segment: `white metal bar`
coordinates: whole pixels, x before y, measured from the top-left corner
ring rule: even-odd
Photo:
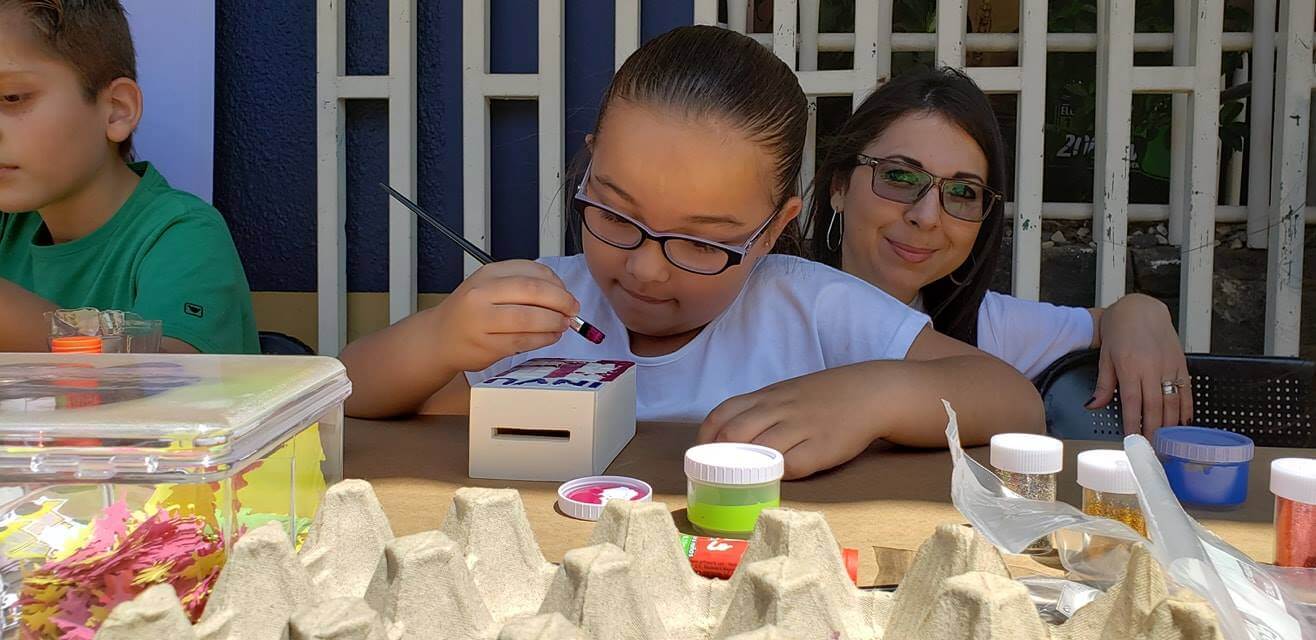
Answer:
[[[640,40],[640,0],[616,0],[615,7],[615,54],[614,69],[619,69],[627,58],[638,48]],[[713,23],[716,23],[716,1],[711,2],[713,6]]]
[[[1253,9],[1255,39],[1251,54],[1251,90],[1248,101],[1250,143],[1248,152],[1247,247],[1255,249],[1265,248],[1268,240],[1266,231],[1271,192],[1270,188],[1273,102],[1275,83],[1275,35],[1272,28],[1276,17],[1276,0],[1254,0]]]
[[[728,15],[728,29],[742,33],[748,33],[748,4],[749,0],[726,0]],[[767,34],[763,34],[768,37],[770,42],[771,36]]]
[[[852,94],[854,71],[844,70],[828,70],[826,71],[798,72],[798,76],[800,84],[805,94],[809,96],[847,96]]]
[[[1019,34],[1007,33],[966,33],[964,37],[965,49],[970,52],[1012,52],[1018,50]],[[1092,53],[1096,51],[1098,39],[1096,33],[1049,33],[1047,37],[1047,50],[1053,52]],[[888,42],[893,51],[904,52],[934,51],[936,47],[936,33],[923,33],[900,32],[892,34]],[[1173,51],[1173,33],[1135,33],[1134,38],[1134,49],[1137,53]],[[819,33],[819,52],[852,52],[855,48],[855,39],[852,33]],[[1230,32],[1222,36],[1222,51],[1229,52],[1251,50],[1254,40],[1254,34],[1246,32]],[[753,34],[764,45],[771,41],[771,34]],[[891,0],[880,0],[889,7]]]
[[[799,7],[800,33],[800,48],[798,53],[799,71],[816,71],[818,66],[817,38],[820,16],[820,0],[800,0]],[[800,180],[805,212],[810,211],[810,204],[814,194],[811,188],[815,175],[817,155],[817,100],[815,96],[807,99],[808,109],[805,146],[803,150]],[[802,231],[807,223],[807,215],[801,215],[797,221]]]
[[[538,74],[493,74],[483,73],[473,79],[475,91],[482,94],[486,99],[530,100],[539,97],[540,81]]]
[[[970,67],[962,70],[986,93],[1016,93],[1020,91],[1024,81],[1019,67]]]
[[[336,82],[337,87],[336,92],[339,99],[389,99],[391,89],[389,76],[341,76],[330,82]]]
[[[877,41],[878,45],[877,52],[877,73],[879,86],[891,78],[891,61],[893,49],[893,35],[892,31],[893,11],[893,0],[877,0]],[[820,36],[820,48],[823,40]],[[859,106],[856,101],[855,108]]]
[[[390,0],[388,136],[389,162],[389,181],[393,187],[413,196],[416,192],[417,180],[416,25],[416,0]],[[404,206],[389,198],[389,323],[398,322],[415,312],[417,297],[417,276],[416,217]]]
[[[1188,96],[1176,93],[1171,98],[1170,149],[1171,153],[1169,191],[1170,217],[1168,225],[1168,238],[1172,244],[1179,245],[1183,243],[1186,220],[1185,212],[1188,197],[1186,180],[1188,135]],[[1173,68],[1183,68],[1189,63],[1190,7],[1195,0],[1173,0],[1173,39],[1172,60]],[[1136,82],[1148,76],[1135,77],[1135,93],[1139,90]]]
[[[1248,249],[1265,249],[1267,219],[1270,215],[1270,148],[1271,118],[1274,114],[1275,76],[1275,33],[1272,27],[1275,23],[1275,0],[1253,0],[1252,16],[1255,39],[1252,52],[1252,92],[1248,97],[1248,126],[1250,142],[1248,153]]]
[[[1245,157],[1242,149],[1236,149],[1225,159],[1224,170],[1225,178],[1223,182],[1224,191],[1221,195],[1221,200],[1226,204],[1237,206],[1242,203],[1242,180]],[[1249,82],[1249,60],[1251,56],[1247,53],[1243,53],[1241,66],[1234,71],[1230,86],[1235,87],[1243,85]],[[1246,110],[1239,112],[1234,119],[1234,123],[1241,124],[1245,122]]]
[[[937,24],[935,58],[937,66],[948,66],[959,69],[965,67],[965,54],[964,50],[966,11],[965,0],[937,0]]]
[[[1093,203],[1075,202],[1043,202],[1041,209],[1041,218],[1045,220],[1092,220],[1094,212]],[[1128,221],[1141,223],[1154,222],[1164,222],[1168,220],[1169,210],[1168,205],[1131,203],[1128,207]],[[1218,224],[1234,224],[1246,221],[1248,210],[1246,206],[1236,206],[1223,205],[1215,207],[1214,221]],[[1305,225],[1316,225],[1316,206],[1305,207]],[[1008,202],[1005,211],[1007,217],[1015,217],[1016,203]]]
[[[345,67],[345,13],[341,4],[333,2],[318,2],[317,7],[316,45],[317,61],[317,286],[318,353],[328,356],[337,356],[346,340],[346,239],[344,222],[346,176],[345,163],[345,114],[335,88]]]
[[[490,247],[489,236],[490,221],[489,150],[489,113],[488,102],[483,91],[488,70],[488,49],[486,43],[489,22],[488,9],[485,0],[463,0],[463,18],[462,40],[463,62],[462,86],[463,122],[462,133],[463,155],[463,235],[471,242],[487,251]],[[469,256],[464,257],[464,274],[469,275],[479,268],[480,262]]]
[[[718,25],[718,4],[717,0],[695,0],[694,5],[694,23],[698,25]]]
[[[798,0],[773,0],[773,32],[772,45],[773,53],[793,69],[797,68],[796,60],[797,18]]]
[[[885,44],[880,39],[880,22],[882,15],[881,5],[889,4],[890,0],[855,0],[855,42],[859,43],[855,48],[853,63],[854,72],[852,109],[857,108],[876,88],[886,78],[879,71],[879,48],[885,46],[888,51],[888,67],[889,65],[889,34]],[[889,32],[889,17],[886,25]]]
[[[1043,82],[1022,83],[1018,102],[1016,129],[1015,197],[1019,214],[1014,219],[1014,249],[1012,275],[1012,292],[1017,297],[1036,300],[1040,293],[1040,250],[1043,189],[1044,133],[1041,123],[1045,121],[1045,87]],[[1047,2],[1020,2],[1020,33],[1019,72],[1023,78],[1044,79],[1046,75]]]
[[[560,256],[565,250],[564,201],[557,197],[562,187],[565,140],[564,69],[564,8],[562,0],[539,0],[539,35],[538,74],[540,82],[538,105],[539,241],[539,256]]]
[[[1176,66],[1162,67],[1139,66],[1131,68],[1132,80],[1131,90],[1135,93],[1186,93],[1194,90],[1195,73],[1191,67],[1182,67]]]
[[[1188,154],[1191,161],[1187,177],[1189,187],[1187,216],[1183,224],[1184,236],[1181,251],[1179,334],[1186,352],[1208,352],[1211,346],[1212,288],[1214,257],[1214,209],[1217,205],[1219,166],[1218,140],[1221,63],[1219,40],[1223,23],[1224,0],[1192,0],[1194,7],[1190,43],[1193,68],[1196,74],[1195,89],[1189,98],[1190,129]]]
[[[1100,40],[1097,58],[1097,85],[1098,107],[1096,127],[1098,144],[1096,149],[1094,185],[1094,237],[1097,243],[1096,305],[1104,307],[1114,302],[1125,293],[1125,278],[1129,180],[1131,95],[1132,35],[1134,28],[1134,0],[1110,0],[1097,3]]]
[[[1279,11],[1278,61],[1272,170],[1277,174],[1271,197],[1268,237],[1267,299],[1265,321],[1265,352],[1274,355],[1297,355],[1299,350],[1304,230],[1297,212],[1302,210],[1306,203],[1307,142],[1313,77],[1312,63],[1313,21],[1316,17],[1316,8],[1310,0],[1281,0]]]

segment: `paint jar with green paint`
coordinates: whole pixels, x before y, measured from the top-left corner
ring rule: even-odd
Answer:
[[[736,443],[713,443],[693,447],[686,452],[684,466],[688,481],[688,520],[702,534],[721,537],[747,537],[753,530],[760,511],[780,506],[780,484],[784,469],[784,458],[780,452],[764,446]]]

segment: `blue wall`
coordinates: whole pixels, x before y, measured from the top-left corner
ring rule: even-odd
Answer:
[[[314,291],[316,286],[315,39],[315,3],[227,0],[217,3],[216,63],[215,204],[227,216],[254,291]],[[461,226],[461,3],[455,0],[418,0],[418,121],[419,203],[456,228]],[[382,101],[352,101],[347,108],[348,289],[352,291],[387,291],[387,197],[374,185],[387,177],[387,107]],[[536,110],[534,102],[496,102],[491,112],[493,253],[498,258],[537,257],[537,159]],[[610,0],[567,0],[565,23],[567,159],[578,151],[597,114],[598,100],[612,74],[614,6]],[[537,66],[536,0],[492,0],[492,72],[536,72]],[[387,72],[387,0],[347,2],[348,74],[379,74]],[[422,224],[419,228],[419,287],[422,292],[450,292],[461,279],[462,256],[451,244]],[[650,0],[642,2],[642,37],[646,40],[671,28],[693,22],[692,3]]]

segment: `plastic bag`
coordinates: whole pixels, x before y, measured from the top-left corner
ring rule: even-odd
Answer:
[[[1174,583],[1193,591],[1213,605],[1225,637],[1231,640],[1288,640],[1316,634],[1307,606],[1301,603],[1291,586],[1309,574],[1263,567],[1197,524],[1181,507],[1150,444],[1140,435],[1126,437],[1125,446],[1139,489],[1139,501],[1147,522],[1148,548]],[[1120,575],[1128,556],[1117,549],[1144,539],[1121,522],[1086,515],[1066,503],[1028,500],[1006,489],[994,473],[966,455],[960,446],[955,411],[943,400],[949,418],[946,433],[953,464],[951,493],[954,505],[988,540],[1009,552],[1017,554],[1037,538],[1055,532],[1061,560],[1072,575],[1097,583],[1113,583]]]

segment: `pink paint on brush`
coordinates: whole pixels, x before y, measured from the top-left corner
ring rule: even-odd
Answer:
[[[605,339],[604,333],[589,323],[583,320],[577,316],[570,319],[570,326],[580,335],[592,343],[599,344]]]

